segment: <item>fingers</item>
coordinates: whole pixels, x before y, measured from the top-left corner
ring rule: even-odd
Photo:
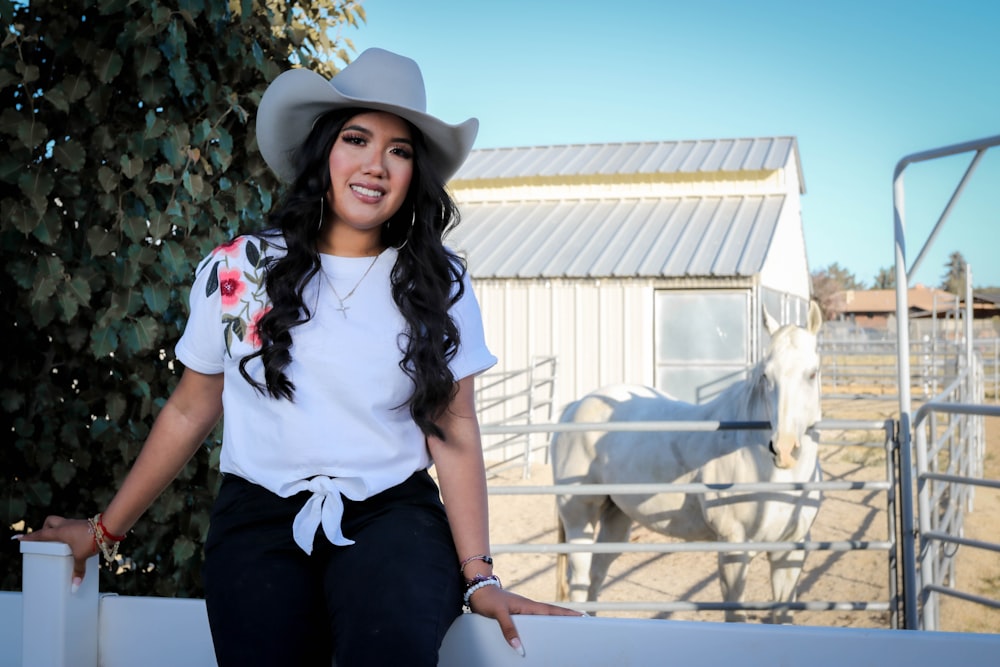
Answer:
[[[43,524],[43,528],[51,528],[53,529],[58,528],[62,525],[67,521],[64,517],[58,516],[47,516]]]
[[[30,542],[62,542],[68,545],[73,556],[73,564],[71,586],[71,592],[76,593],[85,577],[87,560],[97,552],[96,542],[92,533],[88,527],[88,522],[84,520],[67,519],[60,516],[50,516],[45,519],[42,528],[25,534],[14,536],[20,540]]]
[[[470,600],[472,604],[472,610],[481,615],[496,620],[506,641],[521,657],[525,657],[525,652],[512,617],[513,610],[510,603],[511,599],[508,593],[498,587],[488,586],[482,589],[475,591]]]
[[[521,613],[539,615],[568,616],[578,617],[587,615],[578,611],[563,607],[546,603],[532,602],[530,610]]]
[[[507,609],[502,609],[495,618],[500,626],[502,634],[514,651],[518,653],[521,657],[525,657],[525,651],[520,639],[516,626],[511,615]]]
[[[86,559],[80,559],[74,558],[73,576],[71,582],[71,593],[76,593],[81,585],[86,573]]]
[[[11,539],[17,539],[21,541],[31,542],[42,541],[54,541],[55,538],[50,535],[51,528],[42,528],[31,532],[17,535]]]
[[[41,528],[33,531],[15,536],[16,539],[24,541],[60,541],[55,532],[68,521],[62,516],[47,516]]]
[[[487,587],[478,591],[472,596],[473,610],[479,614],[496,620],[505,639],[515,652],[524,657],[525,651],[513,618],[516,615],[544,615],[578,617],[587,616],[580,612],[553,604],[538,602],[495,587]]]
[[[535,601],[525,597],[510,593],[511,602],[509,607],[512,614],[527,615],[543,615],[580,617],[586,615],[581,612],[556,605]]]

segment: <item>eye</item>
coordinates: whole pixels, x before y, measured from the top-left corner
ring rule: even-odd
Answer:
[[[817,378],[818,374],[818,370],[814,369],[808,374],[808,377],[809,381],[813,381]]]
[[[365,145],[366,141],[365,137],[357,134],[344,134],[341,138],[343,142],[353,145],[359,145],[357,146]]]
[[[407,160],[412,158],[412,153],[407,147],[403,146],[395,146],[390,149],[390,151],[392,154]]]

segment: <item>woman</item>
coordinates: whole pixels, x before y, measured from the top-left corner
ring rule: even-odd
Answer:
[[[451,126],[426,113],[423,80],[416,62],[380,49],[369,49],[330,81],[303,69],[283,73],[266,90],[258,111],[257,136],[262,156],[289,188],[265,233],[240,237],[214,251],[200,266],[191,293],[191,315],[175,353],[186,368],[127,478],[105,511],[87,522],[51,517],[26,540],[57,540],[70,544],[76,561],[73,585],[78,587],[86,558],[99,550],[112,561],[120,540],[196,451],[225,411],[221,469],[224,475],[207,540],[203,583],[219,665],[329,665],[332,655],[338,665],[436,665],[441,640],[463,606],[497,620],[512,649],[524,655],[511,614],[580,614],[506,592],[492,570],[483,457],[474,403],[473,377],[496,363],[485,344],[480,313],[463,262],[442,244],[442,236],[459,216],[443,185],[468,156],[479,125],[475,119]],[[426,470],[434,462],[440,490]]]

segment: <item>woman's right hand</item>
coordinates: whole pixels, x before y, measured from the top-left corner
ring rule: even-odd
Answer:
[[[66,544],[70,547],[74,561],[71,588],[73,592],[77,590],[85,575],[87,559],[97,553],[97,544],[90,524],[88,520],[68,519],[58,516],[49,516],[45,520],[42,528],[19,536],[18,540],[33,542],[61,542]]]

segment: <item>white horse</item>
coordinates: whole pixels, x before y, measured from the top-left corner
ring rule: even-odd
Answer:
[[[556,484],[689,483],[720,484],[762,482],[804,482],[821,480],[816,441],[810,430],[821,418],[819,364],[816,334],[822,320],[815,302],[810,309],[808,328],[781,326],[765,312],[765,325],[772,338],[766,354],[744,381],[733,384],[708,404],[694,405],[676,400],[649,387],[614,386],[598,390],[568,406],[560,422],[595,423],[649,421],[769,421],[772,429],[687,432],[592,431],[555,433],[550,447],[553,473]],[[806,540],[820,504],[820,491],[780,491],[730,492],[715,490],[705,493],[569,495],[557,496],[560,540],[572,544],[591,544],[596,542],[627,542],[633,521],[655,531],[688,541],[757,542],[796,541]],[[559,555],[559,599],[595,600],[616,554],[571,553]],[[806,551],[769,551],[772,590],[775,601],[793,602]],[[747,571],[755,552],[718,553],[722,597],[728,602],[742,602]],[[727,610],[726,621],[743,620],[745,615]],[[772,619],[787,622],[791,616],[783,614]]]

